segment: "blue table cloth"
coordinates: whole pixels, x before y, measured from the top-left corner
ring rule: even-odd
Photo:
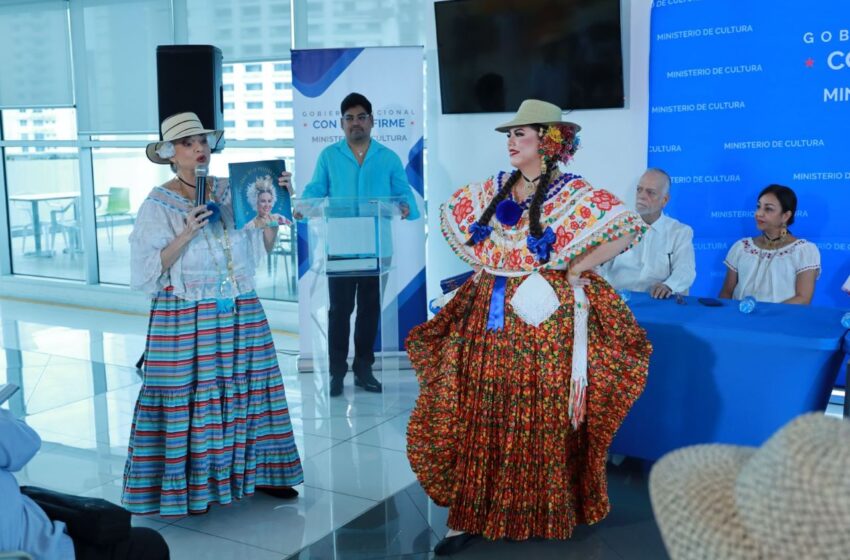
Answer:
[[[722,307],[706,307],[694,297],[684,297],[685,305],[677,304],[675,299],[655,300],[642,293],[634,293],[629,304],[639,324],[646,330],[654,348],[646,387],[615,437],[611,447],[613,453],[653,460],[674,449],[688,445],[704,443],[722,443],[758,446],[795,416],[809,411],[824,410],[844,359],[843,341],[846,333],[840,322],[844,310],[793,305],[760,303],[751,315],[739,313],[737,301],[722,300]]]

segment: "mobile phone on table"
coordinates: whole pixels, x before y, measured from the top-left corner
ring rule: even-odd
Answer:
[[[701,304],[705,306],[712,307],[718,307],[723,306],[722,302],[716,299],[712,298],[707,298],[703,297],[696,300]]]

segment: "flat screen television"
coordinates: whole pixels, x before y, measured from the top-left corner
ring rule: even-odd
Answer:
[[[516,110],[525,98],[543,99],[567,109],[615,108],[624,106],[620,13],[620,0],[453,0],[434,3],[442,105],[443,113],[509,112]]]

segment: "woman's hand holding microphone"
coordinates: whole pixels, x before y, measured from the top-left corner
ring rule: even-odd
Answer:
[[[190,239],[195,237],[200,230],[207,225],[209,216],[213,213],[204,205],[203,205],[192,208],[187,214],[185,220],[186,227],[185,232],[189,237]]]

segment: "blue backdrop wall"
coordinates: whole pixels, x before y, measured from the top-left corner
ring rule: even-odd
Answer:
[[[724,256],[736,239],[758,234],[753,217],[758,192],[771,182],[790,186],[798,195],[798,214],[792,232],[817,244],[821,253],[823,270],[815,292],[815,304],[847,306],[848,300],[839,288],[850,273],[850,22],[850,3],[842,0],[811,0],[805,3],[787,0],[654,0],[651,19],[649,165],[665,169],[673,178],[672,197],[667,213],[694,227],[698,277],[691,294],[717,295],[725,275]]]

